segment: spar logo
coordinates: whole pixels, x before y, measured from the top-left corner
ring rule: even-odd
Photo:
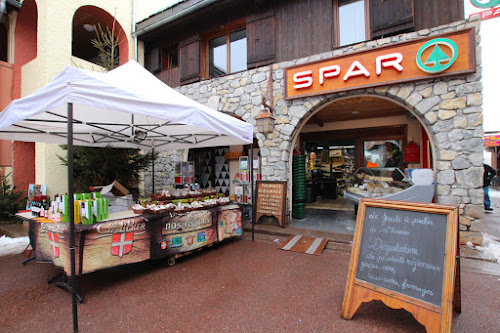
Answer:
[[[472,5],[479,8],[488,8],[496,6],[500,4],[500,0],[471,0]]]
[[[424,72],[431,74],[441,73],[451,67],[458,57],[458,48],[455,42],[446,38],[436,38],[425,43],[419,50],[416,57],[417,66]],[[424,60],[422,59],[425,51],[430,48],[432,48],[431,54]],[[447,54],[443,49],[447,50],[451,55]]]

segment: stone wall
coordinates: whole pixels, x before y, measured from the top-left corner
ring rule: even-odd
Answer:
[[[407,108],[429,131],[430,139],[434,146],[434,159],[436,174],[436,202],[455,205],[460,208],[460,230],[465,231],[475,231],[473,222],[478,221],[484,216],[482,187],[483,161],[482,90],[480,54],[479,21],[459,21],[452,24],[362,43],[325,53],[272,65],[275,127],[274,132],[266,135],[254,132],[259,143],[262,160],[262,175],[264,180],[289,180],[290,152],[293,140],[300,131],[306,120],[317,108],[338,98],[363,95],[376,96],[387,98]],[[472,27],[476,29],[476,39],[477,71],[473,74],[441,79],[422,81],[330,94],[287,101],[284,100],[284,68],[296,65],[409,40],[455,31]],[[262,110],[261,101],[267,87],[270,67],[267,66],[177,88],[181,93],[201,103],[223,112],[236,114],[246,121],[255,125],[255,118]],[[171,180],[171,170],[167,167],[164,173]],[[170,159],[166,155],[165,164]]]

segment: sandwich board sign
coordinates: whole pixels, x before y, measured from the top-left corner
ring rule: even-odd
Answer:
[[[450,205],[434,204],[374,199],[362,199],[359,204],[356,228],[341,316],[345,319],[351,319],[361,303],[379,299],[388,306],[395,309],[403,308],[412,314],[418,322],[425,326],[428,332],[450,332],[453,306],[457,312],[461,312],[458,219],[458,208]]]

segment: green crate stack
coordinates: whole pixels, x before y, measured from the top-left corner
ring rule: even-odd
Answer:
[[[292,217],[300,219],[304,217],[304,210],[306,199],[306,182],[305,173],[306,155],[297,155],[293,157],[292,170],[293,192]]]

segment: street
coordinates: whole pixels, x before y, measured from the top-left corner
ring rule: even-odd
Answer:
[[[273,243],[238,240],[216,246],[179,259],[174,266],[149,262],[119,267],[85,275],[77,279],[78,290],[84,298],[84,304],[78,306],[79,332],[123,331],[128,332],[388,332],[425,332],[424,328],[407,311],[390,309],[380,302],[364,303],[350,321],[342,320],[340,316],[350,256],[326,251],[318,256],[295,253],[276,249]],[[0,332],[72,332],[71,299],[70,294],[45,282],[59,272],[53,265],[31,262],[24,266],[20,263],[25,257],[21,255],[0,257],[1,280],[0,289]],[[454,315],[452,332],[497,332],[500,319],[500,277],[462,270],[462,313]]]

